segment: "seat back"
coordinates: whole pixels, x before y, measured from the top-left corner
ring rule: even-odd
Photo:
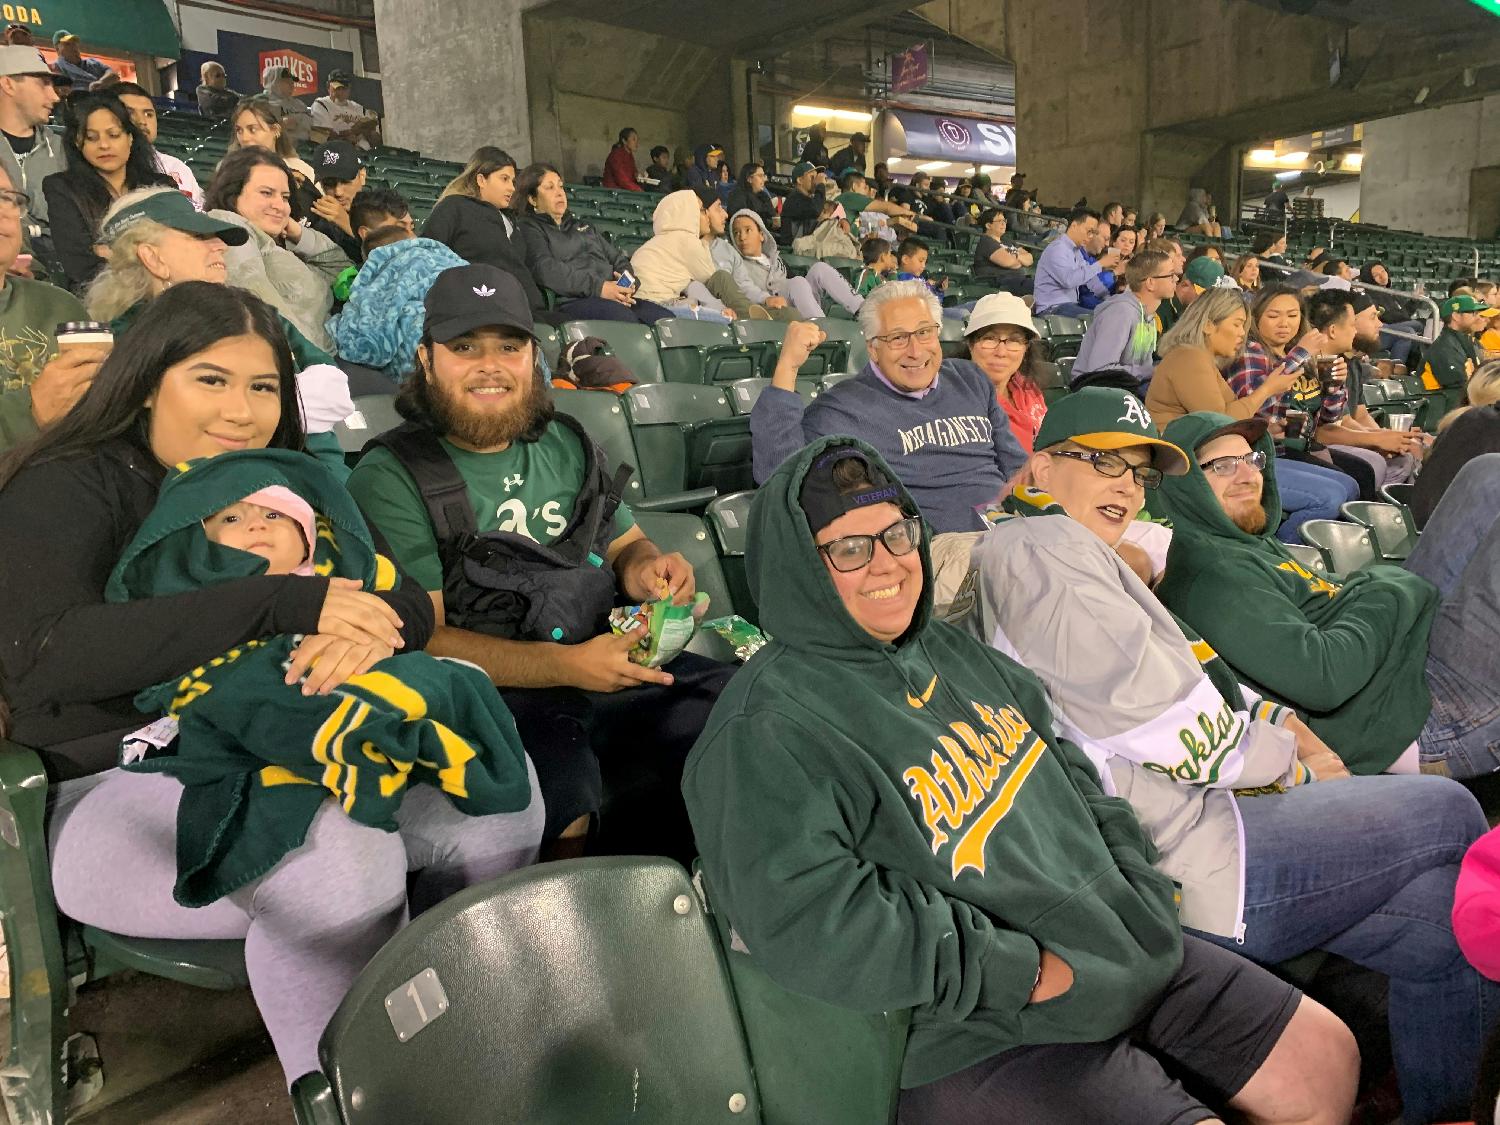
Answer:
[[[1369,529],[1358,524],[1329,520],[1310,520],[1301,525],[1299,532],[1304,542],[1318,549],[1323,555],[1329,570],[1336,575],[1351,574],[1365,566],[1378,561],[1378,555]]]
[[[333,431],[339,442],[341,451],[347,454],[358,454],[371,439],[399,426],[405,421],[395,409],[395,395],[367,395],[354,398],[355,412],[334,426]]]
[[[694,383],[716,383],[756,376],[758,368],[758,353],[738,340],[730,325],[681,317],[660,321],[655,327],[662,368],[667,381]]]
[[[1381,490],[1382,497],[1390,504],[1410,508],[1414,498],[1416,485],[1412,483],[1404,483],[1402,484],[1390,484]]]
[[[726,388],[679,383],[636,385],[623,395],[645,490],[650,495],[707,487],[728,491],[754,486],[751,465],[751,438],[748,419],[733,414]]]
[[[754,491],[746,490],[717,497],[706,506],[705,517],[716,542],[720,568],[740,615],[758,625],[758,607],[749,587],[746,565],[749,511],[755,495]]]
[[[686,872],[668,859],[601,857],[536,865],[461,892],[425,913],[393,937],[365,967],[323,1032],[320,1054],[343,1120],[368,1125],[483,1121],[497,1125],[576,1125],[581,1122],[759,1122],[760,1109],[740,1024],[713,933]]]
[[[1305,544],[1283,544],[1289,553],[1303,566],[1314,573],[1327,573],[1328,567],[1322,553],[1318,548]]]
[[[826,373],[843,373],[856,374],[863,370],[868,361],[867,345],[858,322],[824,317],[815,321],[829,338],[816,350],[820,351],[835,344],[842,345],[838,353],[842,361],[831,365]]]
[[[943,354],[946,358],[967,358],[969,350],[964,331],[964,322],[952,317],[943,317],[940,327],[940,337]]]
[[[543,323],[536,323],[534,332],[550,370],[555,373],[563,346],[558,329],[551,325]]]
[[[773,374],[787,329],[787,322],[745,319],[734,322],[733,329],[736,339],[756,354],[758,372],[767,379]],[[820,372],[826,368],[826,364],[821,361],[814,366],[811,359],[805,369]]]
[[[623,463],[631,466],[636,470],[626,487],[624,497],[626,504],[634,504],[646,496],[638,457],[620,396],[604,390],[574,390],[557,388],[552,391],[557,410],[576,419],[603,452],[610,472]]]
[[[739,613],[733,591],[725,579],[713,539],[702,519],[689,513],[644,511],[636,514],[638,525],[647,538],[665,553],[678,552],[693,566],[696,588],[709,596],[708,619]],[[688,651],[714,659],[732,663],[735,659],[731,645],[717,634],[699,630],[688,645]]]
[[[1342,504],[1341,515],[1371,531],[1377,553],[1383,560],[1400,561],[1408,557],[1416,545],[1418,534],[1411,511],[1403,505],[1360,501],[1353,501]]]
[[[640,382],[662,382],[664,376],[657,350],[656,338],[650,328],[634,322],[591,320],[567,321],[561,328],[563,346],[590,336],[603,339],[609,351],[624,363]]]
[[[750,415],[762,392],[773,383],[770,378],[748,378],[734,381],[725,388],[729,398],[731,408],[736,415]],[[805,405],[818,396],[822,389],[822,379],[799,377],[796,381],[796,391],[803,400]]]

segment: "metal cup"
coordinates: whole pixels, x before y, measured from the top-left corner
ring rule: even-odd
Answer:
[[[1385,418],[1387,428],[1394,431],[1409,431],[1415,422],[1417,416],[1413,413],[1386,413]]]

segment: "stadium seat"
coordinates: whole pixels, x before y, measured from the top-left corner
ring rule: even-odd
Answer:
[[[621,397],[607,391],[555,389],[553,393],[557,410],[574,418],[603,450],[611,472],[620,464],[629,464],[635,471],[625,489],[625,501],[633,509],[674,511],[700,507],[716,495],[713,488],[653,494],[648,493]]]
[[[808,270],[819,259],[792,253],[781,253],[781,259],[790,276],[805,276]]]
[[[679,552],[694,568],[696,590],[709,595],[708,619],[741,612],[733,588],[727,581],[713,538],[702,519],[689,513],[643,512],[638,514],[638,525],[646,536],[665,553]],[[732,646],[715,632],[699,630],[689,643],[688,650],[711,659],[732,663],[735,659]]]
[[[1283,544],[1289,553],[1300,563],[1309,570],[1316,573],[1327,573],[1328,568],[1322,552],[1316,547],[1305,544]]]
[[[749,511],[755,495],[754,491],[742,491],[714,498],[705,508],[705,517],[716,541],[721,571],[740,615],[758,624],[758,607],[750,592],[746,568]]]
[[[940,337],[943,354],[946,358],[968,358],[969,351],[964,332],[964,323],[955,318],[944,317],[940,326]]]
[[[647,495],[704,487],[724,492],[753,487],[749,419],[733,414],[726,388],[700,386],[678,383],[641,384],[622,394],[639,462],[639,472]]]
[[[1341,505],[1341,514],[1347,519],[1366,528],[1371,532],[1377,554],[1384,561],[1400,561],[1407,558],[1416,545],[1418,534],[1411,511],[1403,505],[1361,501],[1352,501]]]
[[[725,387],[733,412],[738,415],[750,415],[763,390],[771,385],[771,378],[751,378],[738,380]],[[804,399],[804,406],[822,392],[822,380],[810,378],[798,378],[796,382],[797,393]]]
[[[1381,490],[1381,495],[1386,502],[1407,508],[1411,508],[1416,486],[1413,482],[1403,484],[1390,484]]]
[[[768,379],[773,373],[788,326],[787,322],[754,320],[736,320],[733,326],[735,337],[743,345],[755,353],[758,373]],[[823,368],[824,360],[810,361],[803,369],[810,372],[815,369],[819,374]]]
[[[368,395],[354,398],[355,412],[343,421],[335,425],[333,431],[339,441],[341,450],[346,454],[359,454],[370,440],[402,424],[404,420],[395,409],[395,395]]]
[[[1064,356],[1076,357],[1081,347],[1082,340],[1086,327],[1082,320],[1066,316],[1050,315],[1043,318],[1047,331],[1043,333],[1049,357],[1054,360]]]
[[[728,382],[757,375],[757,353],[739,340],[729,325],[686,318],[674,318],[661,320],[654,328],[664,377],[671,382],[702,384]]]
[[[821,318],[814,321],[827,335],[828,339],[815,350],[816,354],[828,349],[837,357],[826,369],[826,373],[846,373],[856,374],[864,368],[868,361],[867,345],[861,329],[857,322],[828,318]]]
[[[1378,555],[1369,529],[1358,524],[1331,520],[1314,519],[1304,522],[1299,530],[1303,542],[1321,551],[1330,572],[1337,575],[1352,574],[1365,566],[1378,561]]]
[[[333,1016],[321,1040],[323,1073],[300,1080],[293,1093],[299,1125],[410,1125],[415,1122],[569,1125],[585,1122],[758,1122],[763,1120],[744,1037],[717,942],[688,874],[670,859],[601,857],[536,865],[460,892],[416,919],[375,954]]]
[[[557,329],[549,324],[536,323],[534,332],[551,372],[556,372],[557,367],[562,348],[562,343]]]
[[[588,320],[568,321],[560,327],[563,346],[591,336],[603,339],[610,353],[619,358],[640,382],[661,382],[664,378],[655,336],[649,327],[631,322]]]

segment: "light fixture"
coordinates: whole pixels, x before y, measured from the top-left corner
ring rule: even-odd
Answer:
[[[1341,162],[1341,169],[1346,171],[1355,172],[1361,171],[1364,152],[1357,150],[1345,153]]]
[[[1304,150],[1283,153],[1276,157],[1276,162],[1280,164],[1300,164],[1308,160],[1310,153]]]
[[[837,119],[868,123],[872,120],[872,114],[867,111],[858,111],[812,105],[798,104],[793,107],[792,114],[819,119]]]
[[[1300,178],[1303,173],[1299,170],[1288,171],[1276,173],[1273,178],[1277,181],[1285,183],[1294,181]]]
[[[889,157],[886,162],[888,168],[893,168],[900,164],[902,158],[898,157]]]
[[[916,166],[916,171],[931,172],[948,168],[949,162],[942,160],[936,160],[923,163]]]
[[[1248,159],[1253,162],[1263,164],[1275,163],[1276,159],[1276,154],[1274,149],[1266,148],[1257,148],[1249,151],[1248,155]]]

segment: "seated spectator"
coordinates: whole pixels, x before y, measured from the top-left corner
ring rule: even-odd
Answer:
[[[846,173],[854,172],[863,177],[865,172],[865,156],[869,140],[868,136],[860,131],[850,136],[846,147],[834,153],[827,161],[827,169],[829,177],[842,183]]]
[[[1469,406],[1456,409],[1440,425],[1436,442],[1428,454],[1417,480],[1410,506],[1418,528],[1424,527],[1461,470],[1474,458],[1490,453],[1500,453],[1500,393],[1500,361],[1490,361],[1479,368],[1468,384]]]
[[[1103,287],[1106,295],[1101,297],[1088,282],[1079,286],[1076,292],[1076,303],[1091,314],[1116,288],[1116,270],[1125,262],[1122,253],[1112,247],[1112,229],[1109,224],[1101,222],[1084,244],[1082,257],[1085,263],[1091,265],[1098,262],[1107,253],[1112,254],[1115,264],[1111,268],[1102,269],[1092,281]]]
[[[1344,259],[1327,255],[1314,267],[1314,271],[1329,277],[1337,278],[1347,281],[1356,280],[1357,274],[1353,267]]]
[[[1160,239],[1166,236],[1167,221],[1165,215],[1159,212],[1153,212],[1148,215],[1144,225],[1147,241]]]
[[[934,222],[952,225],[957,221],[948,191],[946,180],[942,178],[931,178],[925,171],[914,174],[911,181],[913,190],[918,193],[918,198],[925,203],[926,215]]]
[[[730,319],[753,316],[764,320],[774,315],[762,305],[752,303],[730,274],[716,264],[709,250],[710,241],[724,233],[727,216],[711,184],[700,192],[682,191],[669,194],[658,203],[653,214],[654,236],[635,250],[629,262],[638,282],[637,298],[666,307],[674,316],[696,317],[700,309],[714,316]]]
[[[860,297],[867,297],[874,289],[893,276],[898,267],[894,251],[887,240],[875,236],[864,240],[860,245],[861,257],[863,266],[855,288]]]
[[[805,161],[794,166],[791,173],[792,189],[785,198],[781,212],[784,230],[788,237],[793,238],[810,233],[818,224],[821,218],[825,198],[814,191],[818,178],[818,168]]]
[[[1358,1067],[1356,1045],[1336,1017],[1250,962],[1178,931],[1173,882],[1150,865],[1155,853],[1127,804],[1107,794],[1086,754],[1056,732],[1048,702],[1031,674],[999,653],[932,618],[934,562],[917,503],[870,447],[837,436],[821,439],[779,469],[758,493],[751,514],[750,582],[763,592],[762,621],[774,639],[722,697],[685,773],[684,788],[711,897],[757,966],[786,988],[857,1011],[912,1009],[901,1075],[901,1118],[936,1125],[997,1120],[1059,1125],[1099,1119],[1102,1105],[1115,1122],[1207,1121],[1230,1106],[1256,1120],[1343,1123],[1352,1110]],[[1180,1059],[1199,1093],[1191,1094],[1161,1070],[1160,1056]]]
[[[580,221],[570,210],[562,176],[551,164],[538,163],[528,166],[517,180],[517,191],[526,209],[519,223],[527,265],[537,283],[555,293],[559,302],[554,314],[559,320],[591,319],[630,321],[649,325],[673,315],[671,310],[636,297],[637,286],[619,284],[622,276],[629,271],[630,259],[589,223]]]
[[[934,280],[926,277],[926,266],[930,251],[927,245],[921,238],[909,237],[902,240],[895,249],[898,266],[896,280],[905,281],[919,281],[926,285],[940,301],[948,286],[948,279]]]
[[[604,163],[602,186],[616,190],[643,191],[634,155],[639,145],[639,136],[634,128],[626,127],[621,130]],[[653,160],[657,149],[653,151]]]
[[[1046,401],[1036,379],[1036,368],[1043,360],[1029,309],[1020,298],[1007,292],[985,295],[977,301],[966,325],[965,335],[970,357],[988,379],[1009,422],[1012,433],[1023,452],[1030,454],[1037,432],[1047,412]]]
[[[1163,300],[1158,306],[1155,318],[1159,336],[1171,328],[1182,313],[1201,291],[1186,274],[1186,257],[1179,242],[1174,239],[1162,238],[1147,243],[1147,249],[1158,251],[1168,257],[1171,271],[1179,275],[1171,296]]]
[[[871,176],[875,192],[879,197],[889,198],[892,191],[897,185],[890,173],[888,164],[884,162],[875,163]]]
[[[309,211],[308,224],[334,241],[350,260],[357,263],[363,260],[362,240],[356,235],[350,211],[355,199],[364,186],[367,176],[363,163],[353,145],[343,140],[331,140],[314,152],[313,156],[317,177],[317,186],[321,194]]]
[[[1500,322],[1491,316],[1482,326],[1477,342],[1482,361],[1500,358]],[[1500,309],[1500,283],[1486,279],[1476,280],[1473,290],[1475,296],[1482,300],[1492,308]]]
[[[1126,368],[1137,380],[1142,396],[1153,375],[1158,337],[1155,318],[1158,307],[1173,292],[1180,275],[1171,269],[1171,260],[1160,251],[1144,250],[1134,255],[1124,269],[1125,290],[1108,298],[1097,309],[1085,333],[1073,369],[1074,378],[1108,368]]]
[[[709,246],[715,265],[729,272],[751,303],[763,305],[774,314],[790,312],[786,319],[798,317],[812,319],[826,316],[824,301],[835,302],[851,314],[857,314],[863,301],[838,271],[823,261],[812,263],[805,276],[790,277],[770,231],[756,210],[743,209],[731,216],[729,238],[715,238]]]
[[[401,227],[409,234],[415,236],[414,222],[407,199],[393,189],[364,187],[358,192],[349,208],[349,219],[355,235],[363,244],[372,231],[393,226]]]
[[[814,324],[790,325],[769,386],[757,401],[751,416],[755,479],[761,482],[804,445],[828,434],[850,434],[867,441],[891,461],[935,532],[935,597],[940,605],[950,600],[967,568],[968,548],[984,523],[975,507],[993,502],[1025,458],[992,386],[981,370],[972,362],[943,359],[939,335],[943,309],[924,282],[890,281],[867,296],[858,318],[871,358],[861,373],[836,385],[806,406],[794,390],[797,372],[824,335]]]
[[[1287,392],[1301,377],[1299,368],[1280,366],[1244,396],[1237,396],[1222,372],[1243,355],[1249,317],[1242,298],[1235,290],[1211,289],[1198,298],[1157,344],[1161,360],[1152,378],[1144,403],[1159,427],[1189,412],[1219,412],[1237,419],[1253,418],[1266,402]],[[1287,521],[1272,529],[1286,542],[1300,542],[1299,527],[1309,519],[1338,519],[1341,504],[1359,497],[1358,485],[1346,475],[1329,468],[1283,460],[1276,463],[1275,473],[1285,504],[1278,507],[1278,518],[1284,511]]]
[[[980,173],[971,176],[970,180],[973,190],[973,198],[982,209],[1000,205],[1001,200],[991,193],[992,185],[992,179],[986,174]]]
[[[300,633],[299,672],[316,656],[333,674],[330,687],[393,650],[421,651],[432,628],[431,601],[407,579],[393,590],[369,593],[316,577],[260,575],[137,602],[110,604],[104,594],[119,551],[142,527],[170,465],[236,448],[300,450],[301,426],[290,357],[272,311],[252,295],[232,287],[186,283],[165,293],[116,345],[95,388],[74,411],[0,468],[0,523],[27,544],[26,552],[0,552],[0,589],[6,590],[0,649],[14,739],[41,752],[49,773],[52,888],[60,910],[82,923],[164,939],[245,939],[248,976],[288,1083],[319,1068],[317,1045],[323,1027],[362,967],[408,917],[408,868],[416,869],[416,909],[475,879],[498,873],[495,857],[514,854],[513,834],[489,834],[480,819],[445,816],[436,792],[405,801],[394,833],[359,825],[324,800],[297,854],[276,865],[242,893],[198,909],[173,900],[180,781],[117,770],[121,739],[149,719],[132,704],[138,692],[188,675],[221,653],[272,634]]]
[[[181,192],[190,199],[196,209],[202,210],[203,192],[191,168],[180,159],[155,148],[158,131],[158,122],[156,106],[150,95],[136,83],[123,81],[114,85],[111,91],[125,107],[131,120],[147,143],[152,146],[155,170],[169,176]]]
[[[1285,232],[1273,230],[1263,230],[1255,233],[1251,243],[1251,253],[1260,258],[1268,259],[1273,262],[1285,264],[1285,255],[1287,251],[1287,238]]]
[[[1012,174],[1009,180],[1007,190],[1003,204],[1014,209],[1020,209],[1022,204],[1021,196],[1029,197],[1033,194],[1026,191],[1025,186],[1026,174],[1018,171]]]
[[[782,217],[777,213],[775,202],[766,188],[767,177],[764,165],[752,161],[742,167],[737,185],[729,194],[725,202],[726,211],[732,216],[738,211],[748,209],[754,211],[759,217],[763,226],[772,231],[779,229]]]
[[[1176,224],[1179,229],[1216,238],[1222,237],[1222,228],[1214,217],[1211,194],[1205,189],[1192,187],[1188,194],[1188,201]]]
[[[58,100],[58,81],[37,49],[23,46],[0,47],[0,142],[0,165],[5,169],[11,190],[23,192],[31,199],[23,230],[29,246],[32,239],[49,235],[49,219],[42,184],[47,177],[65,168],[64,142],[46,125]]]
[[[1447,298],[1438,305],[1443,327],[1432,344],[1427,345],[1423,355],[1424,361],[1421,377],[1425,390],[1442,393],[1445,412],[1464,403],[1467,383],[1479,365],[1480,359],[1475,338],[1483,329],[1488,318],[1500,315],[1500,311],[1468,293]]]
[[[222,64],[212,59],[203,63],[200,68],[200,83],[194,93],[202,116],[218,119],[229,116],[243,96],[228,87],[226,71]]]
[[[311,128],[324,135],[324,140],[345,142],[361,150],[368,151],[381,143],[379,118],[352,99],[352,75],[347,71],[335,70],[329,73],[326,95],[316,98],[310,108]]]
[[[1008,226],[1007,213],[997,208],[989,208],[980,215],[980,228],[983,233],[975,247],[972,274],[975,279],[991,283],[1001,290],[1020,296],[1030,295],[1033,291],[1033,280],[1027,271],[1034,263],[1030,251],[1004,241]]]
[[[1242,687],[1223,660],[1170,614],[1126,565],[1127,531],[1162,476],[1188,470],[1183,452],[1163,442],[1133,398],[1092,388],[1066,397],[1048,416],[1029,464],[1030,487],[1018,487],[1003,505],[1007,514],[973,549],[980,602],[971,624],[977,634],[1036,674],[1110,791],[1129,801],[1159,853],[1155,866],[1182,891],[1177,910],[1185,928],[1238,954],[1272,966],[1320,947],[1390,977],[1390,1032],[1405,1116],[1416,1121],[1445,1120],[1460,1113],[1473,1083],[1491,1005],[1500,995],[1456,956],[1450,919],[1458,861],[1486,826],[1476,800],[1450,779],[1418,776],[1350,778],[1342,762],[1293,711]],[[1429,1044],[1452,1044],[1454,1055],[1433,1056]],[[1346,858],[1337,865],[1317,862],[1336,853]],[[1218,733],[1205,743],[1205,723]]]
[[[1137,229],[1137,222],[1138,212],[1136,208],[1129,206],[1125,206],[1123,211],[1122,224],[1125,228]]]
[[[74,94],[63,106],[63,145],[68,167],[47,177],[42,186],[52,230],[53,243],[71,289],[81,291],[104,264],[95,250],[102,217],[112,198],[141,187],[159,184],[174,186],[171,177],[156,170],[154,149],[132,122],[126,108],[112,92]]]
[[[1127,227],[1116,227],[1110,245],[1114,247],[1120,255],[1122,264],[1127,263],[1137,250],[1137,230]]]
[[[652,148],[650,152],[650,162],[641,176],[641,183],[645,188],[658,193],[665,194],[673,190],[674,173],[670,161],[670,149],[662,144]]]
[[[421,231],[422,237],[442,242],[471,264],[490,264],[511,274],[522,287],[534,312],[545,308],[545,301],[526,261],[526,247],[515,213],[517,164],[507,152],[492,146],[482,146],[473,153],[464,169],[444,189]]]
[[[292,71],[284,66],[270,65],[262,73],[262,97],[272,105],[279,114],[279,122],[283,132],[294,146],[309,141],[312,135],[313,121],[309,106],[294,95],[296,79]]]
[[[960,180],[955,187],[954,195],[950,202],[950,208],[954,215],[954,222],[959,225],[976,225],[983,210],[974,199],[972,185],[966,180]]]
[[[695,190],[704,187],[717,191],[719,179],[719,166],[724,154],[720,146],[711,143],[697,145],[694,150],[694,160],[688,171],[685,183],[686,189]]]
[[[1109,296],[1109,287],[1103,283],[1100,274],[1117,266],[1120,261],[1118,252],[1112,249],[1104,250],[1094,262],[1085,257],[1084,249],[1098,238],[1099,214],[1089,209],[1075,209],[1069,216],[1065,233],[1047,244],[1038,260],[1034,284],[1034,310],[1039,315],[1083,316],[1090,311],[1078,302],[1079,289],[1086,289],[1102,300]]]
[[[1236,258],[1227,273],[1247,296],[1247,301],[1261,288],[1261,279],[1259,259],[1254,253],[1246,253]]]
[[[857,171],[849,170],[839,180],[840,192],[836,201],[843,206],[848,217],[852,221],[865,212],[889,217],[892,226],[902,232],[915,233],[916,227],[912,211],[909,207],[873,198],[869,193],[868,186],[862,174]]]
[[[279,109],[264,97],[259,95],[243,99],[230,116],[231,140],[228,151],[232,153],[246,147],[258,147],[277,154],[293,174],[295,190],[304,211],[310,210],[317,197],[316,174],[310,165],[301,158],[290,134],[283,129]]]
[[[71,82],[72,93],[96,92],[106,90],[120,81],[120,74],[100,60],[83,56],[78,36],[66,30],[59,30],[52,36],[52,43],[57,52],[54,66],[59,77]]]
[[[717,169],[716,181],[714,186],[721,201],[726,203],[730,194],[737,185],[736,181],[732,178],[728,164],[721,161]]]
[[[440,624],[426,651],[477,663],[500,689],[536,767],[548,817],[544,836],[551,854],[579,853],[602,798],[601,761],[612,774],[638,782],[655,770],[662,776],[659,834],[675,855],[691,847],[676,794],[681,765],[733,669],[686,653],[659,670],[629,660],[636,637],[612,635],[605,619],[618,598],[640,603],[669,595],[680,604],[694,597],[694,568],[679,554],[663,554],[641,531],[609,480],[616,472],[573,420],[555,414],[528,304],[515,280],[493,266],[477,265],[447,271],[429,293],[416,373],[404,383],[397,405],[409,423],[385,437],[356,467],[349,486],[368,519],[389,538],[399,567],[428,591]],[[511,539],[550,544],[598,577],[585,584],[566,563],[530,571],[525,580],[567,602],[555,611],[577,628],[552,628],[550,611],[533,630],[517,607],[540,595],[495,600],[462,577],[463,557],[450,549],[463,534],[510,533]],[[436,525],[423,498],[429,472],[414,470],[414,457],[440,465],[472,501],[460,527],[450,509]],[[586,562],[591,553],[609,564],[601,570]]]
[[[1194,247],[1188,255],[1187,261],[1189,265],[1201,258],[1209,258],[1220,267],[1222,275],[1224,264],[1223,253],[1217,245],[1206,243]]]
[[[792,239],[793,253],[821,260],[832,258],[851,258],[860,256],[853,228],[849,220],[842,217],[839,205],[830,199],[825,202],[818,222],[808,233]],[[872,236],[884,239],[882,235],[876,234]]]
[[[1240,423],[1211,413],[1187,416],[1169,425],[1164,436],[1192,453],[1195,465],[1187,477],[1166,480],[1162,490],[1175,528],[1165,576],[1157,591],[1166,605],[1206,639],[1246,683],[1264,690],[1304,712],[1311,727],[1356,774],[1415,769],[1469,779],[1498,769],[1496,719],[1488,685],[1500,682],[1500,651],[1494,644],[1500,553],[1500,459],[1484,456],[1468,462],[1436,509],[1412,555],[1400,566],[1374,564],[1350,576],[1316,576],[1301,568],[1269,534],[1280,514],[1277,476],[1263,471],[1273,449],[1260,418]]]
[[[250,240],[226,253],[229,284],[250,290],[267,301],[317,347],[328,353],[336,347],[324,326],[333,304],[332,284],[352,263],[331,239],[304,224],[292,190],[290,170],[275,154],[254,146],[229,154],[220,164],[205,196],[209,214],[248,231]]]
[[[366,240],[367,256],[355,279],[343,308],[328,320],[326,326],[341,360],[375,369],[399,383],[412,373],[422,328],[425,298],[442,272],[468,264],[448,247],[429,238],[414,238],[407,229],[397,225],[378,229]],[[390,231],[391,242],[373,245],[387,236],[381,232]]]
[[[75,296],[54,286],[9,272],[22,245],[26,195],[13,189],[3,166],[0,162],[0,454],[27,439],[66,413],[89,387],[109,349],[103,345],[78,345],[59,352],[55,336],[57,325],[88,319],[83,306]]]

